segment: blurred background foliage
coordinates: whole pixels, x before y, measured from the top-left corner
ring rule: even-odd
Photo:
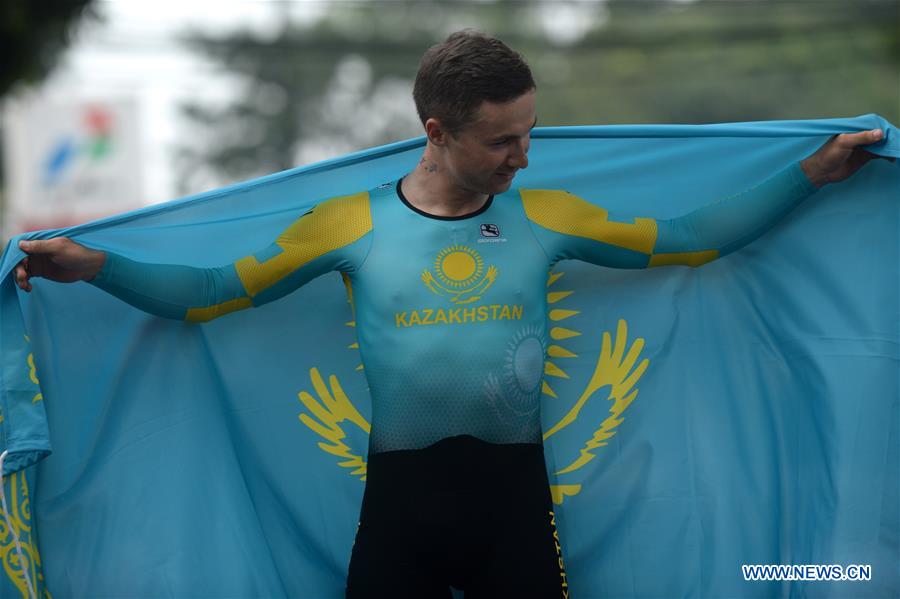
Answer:
[[[302,140],[314,140],[333,155],[421,134],[410,96],[418,60],[425,49],[458,28],[473,27],[497,36],[522,53],[533,67],[539,90],[540,125],[632,123],[689,123],[842,117],[875,112],[895,123],[900,122],[900,3],[895,0],[626,0],[590,1],[468,0],[347,0],[333,3],[327,15],[310,27],[285,26],[276,37],[262,40],[244,32],[219,38],[186,35],[185,43],[219,61],[222,68],[245,78],[244,95],[228,106],[185,105],[185,114],[203,130],[198,142],[181,150],[180,165],[185,178],[209,168],[222,178],[233,180],[289,168],[303,161]],[[583,30],[572,40],[566,28]]]
[[[532,66],[539,87],[539,125],[652,123],[690,123],[843,117],[874,112],[900,124],[900,0],[320,0],[324,11],[318,20],[301,25],[291,19],[290,0],[268,0],[269,10],[283,13],[283,27],[274,34],[260,36],[249,29],[220,36],[185,31],[181,39],[189,49],[209,59],[241,90],[226,101],[195,100],[182,105],[186,131],[173,158],[181,194],[289,168],[307,162],[421,134],[411,97],[412,82],[422,51],[455,30],[469,26],[497,36],[522,53]],[[50,71],[80,17],[94,17],[99,3],[87,0],[0,0],[0,97],[19,83],[37,81]]]
[[[94,0],[46,0],[39,2],[31,2],[27,0],[0,0],[0,72],[0,99],[24,86],[42,81],[58,63],[63,52],[68,47],[79,24],[84,20],[99,19],[98,15],[92,6]],[[3,162],[3,144],[0,144],[0,187],[4,181]],[[0,206],[4,196],[0,192]]]
[[[44,0],[33,2],[26,0],[0,0],[0,88],[0,98],[19,85],[39,82],[52,70],[64,49],[68,46],[78,23],[84,18],[99,18],[91,6],[93,0]]]

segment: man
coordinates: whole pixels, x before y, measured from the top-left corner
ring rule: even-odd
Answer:
[[[91,250],[64,238],[20,243],[28,256],[16,269],[17,284],[28,292],[32,275],[66,282],[85,280],[142,309],[166,317],[199,322],[275,300],[325,272],[338,269],[352,288],[360,349],[373,403],[366,489],[346,587],[348,597],[447,597],[450,586],[465,589],[466,596],[567,597],[568,583],[556,530],[543,456],[539,403],[546,346],[546,273],[556,261],[573,258],[613,267],[636,268],[674,264],[697,266],[744,246],[820,186],[844,180],[874,156],[858,147],[880,140],[880,130],[836,136],[811,156],[745,192],[672,220],[610,215],[603,209],[562,191],[511,188],[516,171],[528,166],[529,133],[536,123],[535,84],[526,62],[501,42],[477,33],[459,32],[425,52],[413,94],[428,140],[419,166],[403,178],[371,190],[324,201],[290,225],[269,247],[217,269],[138,263],[119,255]]]

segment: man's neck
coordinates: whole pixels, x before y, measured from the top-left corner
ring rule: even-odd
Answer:
[[[453,179],[439,161],[435,161],[428,145],[419,163],[415,169],[403,178],[402,189],[405,199],[418,210],[435,216],[448,217],[463,216],[477,211],[483,207],[488,198],[487,194],[464,189]]]

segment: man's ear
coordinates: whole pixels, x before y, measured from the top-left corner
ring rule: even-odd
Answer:
[[[433,117],[427,119],[425,123],[425,130],[428,141],[434,145],[438,146],[442,146],[446,145],[446,139],[448,134],[439,120],[439,119]]]

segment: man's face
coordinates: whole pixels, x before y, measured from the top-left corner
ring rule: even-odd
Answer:
[[[532,90],[509,102],[503,103],[483,102],[476,112],[475,119],[454,135],[446,135],[446,168],[461,187],[469,191],[488,194],[499,194],[509,189],[516,171],[528,166],[527,153],[529,149],[531,129],[536,125],[536,107],[535,92]]]

